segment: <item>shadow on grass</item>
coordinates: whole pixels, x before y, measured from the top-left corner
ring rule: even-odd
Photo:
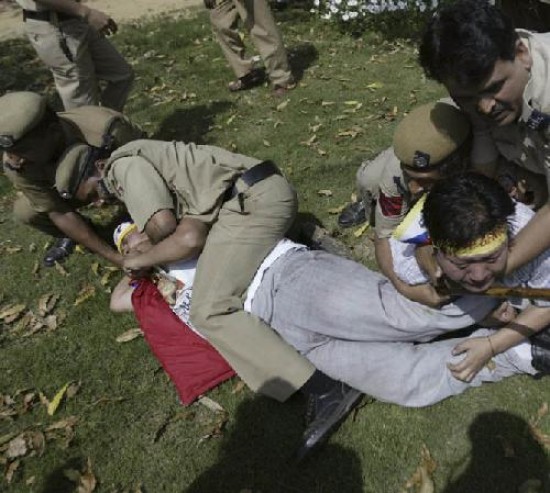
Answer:
[[[75,490],[75,483],[69,480],[64,471],[71,470],[80,471],[85,463],[85,460],[81,458],[73,458],[51,472],[44,481],[44,486],[40,491],[40,493],[73,493]]]
[[[550,488],[549,464],[545,452],[530,432],[528,423],[521,418],[506,412],[495,411],[480,414],[471,425],[469,431],[469,437],[472,444],[472,451],[468,454],[469,464],[459,477],[446,485],[441,493],[463,493],[467,492],[486,493],[515,493],[519,491],[527,491],[548,492]],[[528,489],[519,488],[529,480],[537,480],[541,482],[541,488]],[[455,463],[455,469],[462,469],[461,459]]]
[[[289,62],[293,76],[297,81],[301,80],[306,69],[310,67],[318,58],[318,52],[314,45],[310,43],[304,43],[287,48]]]
[[[205,138],[214,123],[215,117],[218,114],[227,112],[234,104],[228,101],[215,101],[207,105],[200,105],[190,108],[179,108],[174,110],[160,125],[158,130],[152,137],[153,139],[170,140],[175,140],[200,144],[208,143]]]
[[[305,405],[304,401],[298,396],[283,404],[259,396],[245,401],[237,409],[233,422],[224,437],[217,462],[198,477],[186,491],[186,493],[240,493],[244,491],[279,492],[334,492],[359,493],[363,491],[361,460],[354,451],[337,444],[331,443],[326,444],[311,457],[299,464],[295,464],[293,459],[303,431],[302,421]]]

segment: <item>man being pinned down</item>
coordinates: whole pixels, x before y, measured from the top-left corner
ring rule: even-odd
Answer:
[[[518,373],[534,374],[549,371],[549,347],[541,337],[531,343],[515,333],[509,342],[511,327],[530,326],[534,332],[547,326],[550,309],[542,308],[527,309],[514,320],[515,312],[507,303],[494,312],[506,325],[499,330],[488,328],[476,330],[470,337],[430,342],[436,336],[479,322],[500,303],[488,297],[473,295],[460,296],[440,309],[430,309],[400,296],[386,278],[354,262],[320,251],[312,251],[283,239],[261,266],[247,292],[245,308],[263,319],[323,372],[381,400],[408,406],[426,406],[485,382],[493,382]],[[496,223],[499,231],[487,246],[497,250],[501,268],[507,254],[507,231],[509,218],[511,237],[524,226],[532,214],[528,208],[519,204],[515,213],[513,203],[504,190],[491,180],[481,177],[491,204],[497,203],[497,213],[484,207],[485,196],[478,193],[483,188],[475,181],[458,189],[469,201],[467,207],[480,212],[468,218],[474,243],[487,244],[484,229],[488,220]],[[533,288],[545,283],[543,272],[550,267],[549,256],[542,258],[523,273],[523,280]],[[396,265],[407,264],[409,280],[414,270],[421,272],[409,251],[413,246],[392,241]],[[123,279],[113,293],[111,308],[118,310],[131,309],[131,290],[127,279]],[[487,289],[496,279],[496,275],[486,277],[485,284],[471,288],[469,278],[457,279],[467,290]],[[134,248],[147,248],[147,237],[136,235]],[[483,268],[487,259],[471,257],[471,268]],[[186,324],[188,319],[179,309],[177,301],[174,309]],[[437,198],[428,206],[440,207]],[[519,279],[509,278],[506,282],[516,284]],[[407,278],[407,273],[398,268],[400,275]],[[367,295],[369,303],[361,303]]]

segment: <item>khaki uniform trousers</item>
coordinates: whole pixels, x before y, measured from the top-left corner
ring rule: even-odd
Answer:
[[[25,29],[27,36],[41,60],[52,71],[57,89],[66,110],[83,105],[102,105],[118,111],[122,111],[132,85],[134,77],[133,69],[107,39],[84,22],[77,19],[60,22],[58,27],[49,22],[27,19],[25,23]],[[101,92],[98,81],[106,81],[106,87]],[[61,44],[66,42],[66,48],[69,53],[65,53]]]
[[[13,206],[13,213],[16,219],[20,222],[36,229],[47,235],[59,238],[66,236],[65,234],[60,231],[50,219],[48,213],[39,212],[34,209],[26,196],[22,195],[15,200]]]
[[[204,248],[199,258],[193,289],[193,298],[190,311],[190,321],[208,339],[252,390],[260,392],[283,402],[304,384],[315,370],[312,364],[292,347],[281,339],[279,335],[257,317],[243,310],[243,300],[246,291],[260,264],[292,224],[297,208],[296,193],[282,176],[273,175],[248,188],[241,180],[237,180],[236,189],[244,195],[244,211],[242,213],[238,195],[223,204],[217,220],[211,228]]]
[[[272,84],[284,86],[291,82],[292,78],[282,38],[266,0],[218,0],[215,7],[210,12],[210,18],[214,33],[228,62],[233,70],[237,78],[242,77],[253,69],[253,62],[251,58],[245,57],[245,47],[236,26],[240,18],[253,43],[264,61],[265,67]]]

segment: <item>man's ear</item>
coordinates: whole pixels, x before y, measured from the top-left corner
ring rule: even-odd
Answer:
[[[523,65],[525,69],[529,71],[532,65],[532,58],[528,48],[524,41],[520,39],[517,39],[515,47],[515,55],[516,59],[520,61]]]

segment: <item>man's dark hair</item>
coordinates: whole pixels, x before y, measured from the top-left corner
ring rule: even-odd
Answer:
[[[491,5],[485,0],[458,0],[440,8],[428,23],[422,37],[419,49],[419,60],[427,76],[443,83],[451,79],[463,87],[477,86],[489,77],[498,59],[510,61],[514,60],[518,36],[514,29],[512,21],[497,8]]]
[[[452,176],[436,183],[428,194],[423,209],[423,219],[433,244],[450,248],[464,248],[501,226],[507,224],[509,216],[515,212],[515,204],[498,182],[484,175],[469,172]]]

